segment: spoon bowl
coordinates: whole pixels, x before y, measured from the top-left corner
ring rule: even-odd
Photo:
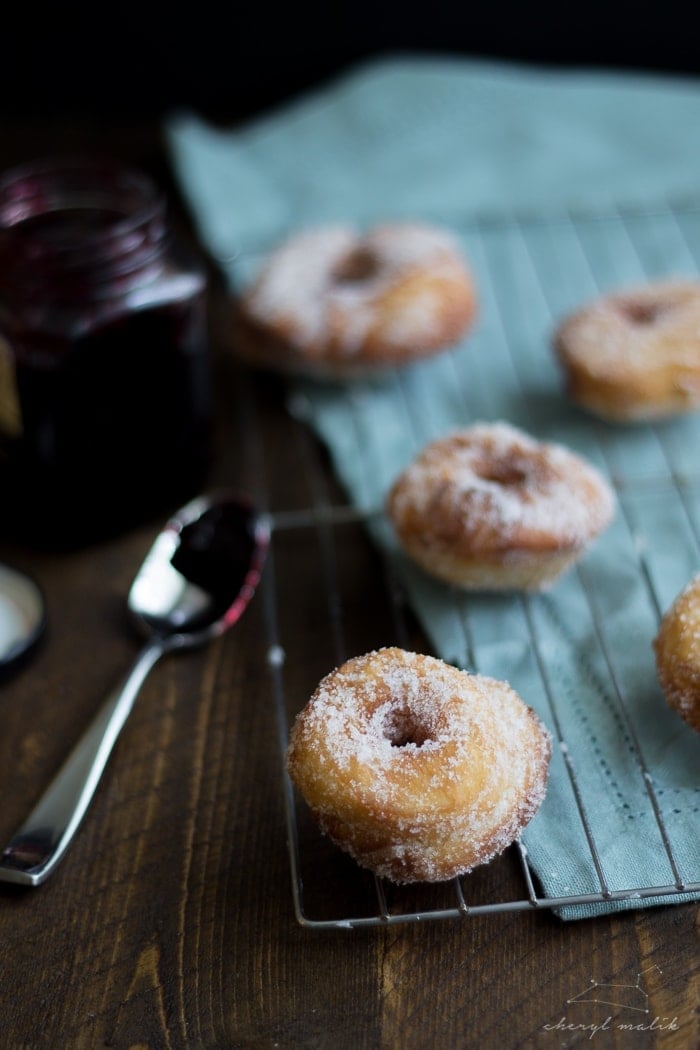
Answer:
[[[0,858],[0,880],[33,887],[47,880],[71,842],[93,796],[114,745],[148,672],[162,655],[175,650],[199,647],[219,636],[236,623],[254,595],[263,568],[270,538],[268,517],[258,513],[249,501],[231,492],[221,491],[194,499],[173,516],[158,535],[135,578],[126,602],[133,621],[147,640],[122,684],[109,696],[27,820],[4,849]]]
[[[127,606],[132,618],[142,634],[170,640],[169,647],[190,648],[201,645],[227,630],[238,620],[255,592],[265,559],[270,533],[268,520],[240,496],[224,493],[194,499],[172,517],[157,537],[135,578],[129,592]]]

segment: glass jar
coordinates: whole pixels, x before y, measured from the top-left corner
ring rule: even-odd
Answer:
[[[210,360],[206,338],[206,279],[201,261],[185,256],[169,229],[164,196],[144,173],[110,162],[71,159],[30,164],[9,171],[0,178],[0,494],[3,508],[0,525],[13,524],[24,539],[62,545],[81,544],[141,522],[189,497],[203,482],[209,463],[211,404]]]

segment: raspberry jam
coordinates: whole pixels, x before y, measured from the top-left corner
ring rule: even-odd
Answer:
[[[0,177],[0,462],[4,527],[11,525],[22,539],[72,546],[118,532],[182,501],[203,483],[209,460],[211,401],[210,366],[206,336],[206,285],[203,268],[176,245],[168,225],[164,199],[147,176],[119,165],[85,161],[66,161],[20,167]]]

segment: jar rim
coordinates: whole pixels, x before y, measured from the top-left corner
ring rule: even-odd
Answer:
[[[58,210],[66,205],[56,203],[53,209],[32,208],[43,188],[56,180],[56,194],[71,180],[82,180],[85,190],[120,193],[130,203],[130,207],[103,225],[102,231],[93,235],[97,239],[104,237],[106,229],[115,234],[127,233],[132,229],[158,217],[164,210],[163,194],[150,176],[136,166],[117,159],[96,157],[79,154],[43,158],[18,164],[0,173],[0,229],[10,230],[24,219],[49,210]],[[16,215],[11,214],[14,205]]]

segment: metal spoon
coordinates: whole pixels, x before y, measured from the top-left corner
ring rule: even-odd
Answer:
[[[172,651],[200,646],[222,634],[238,620],[252,598],[262,570],[270,538],[269,520],[255,511],[250,504],[229,492],[195,498],[169,520],[155,541],[133,583],[128,598],[128,608],[137,625],[149,638],[122,684],[110,695],[34,810],[0,855],[0,880],[31,886],[40,885],[53,871],[67,849],[89,805],[114,744],[128,716],[145,677],[159,658]]]

